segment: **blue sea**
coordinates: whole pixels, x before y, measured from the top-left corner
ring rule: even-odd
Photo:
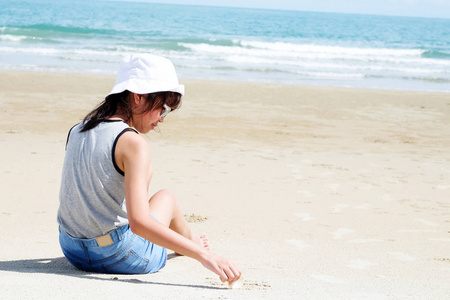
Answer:
[[[139,52],[159,54],[174,61],[180,79],[198,79],[287,84],[450,92],[450,19],[438,19],[310,12],[161,4],[124,1],[76,0],[26,0],[22,1],[2,0],[0,8],[0,69],[54,72],[100,74],[115,74],[121,59],[126,54]]]

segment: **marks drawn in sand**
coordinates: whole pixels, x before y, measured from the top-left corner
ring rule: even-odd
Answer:
[[[264,281],[259,282],[257,281],[247,280],[249,279],[244,278],[242,285],[239,289],[252,290],[256,289],[261,290],[265,290],[271,288],[270,284]],[[207,284],[214,286],[219,286],[228,289],[228,284],[226,283],[222,283],[217,280],[217,278],[213,278],[209,277],[207,279]]]
[[[185,214],[184,217],[185,218],[187,222],[192,223],[198,223],[203,222],[209,219],[207,218],[209,217],[204,217],[199,215],[191,214],[189,215]]]

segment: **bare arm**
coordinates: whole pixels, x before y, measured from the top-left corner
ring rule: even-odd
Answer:
[[[127,132],[120,137],[116,148],[116,161],[118,165],[125,173],[125,194],[127,206],[128,217],[131,230],[136,234],[145,238],[151,242],[179,253],[195,259],[202,263],[205,267],[219,275],[222,281],[227,281],[231,283],[238,279],[241,273],[239,269],[230,261],[224,258],[215,255],[198,244],[172,230],[151,217],[150,209],[148,203],[148,189],[151,175],[150,168],[150,148],[146,141],[140,136],[132,132]]]

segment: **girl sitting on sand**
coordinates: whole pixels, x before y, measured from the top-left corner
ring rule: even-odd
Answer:
[[[204,236],[192,234],[185,219],[180,211],[174,195],[168,190],[161,190],[148,199],[148,190],[152,175],[149,146],[145,139],[137,133],[147,133],[155,128],[172,111],[180,107],[184,86],[179,84],[173,64],[167,59],[152,55],[129,55],[122,63],[114,86],[111,92],[100,105],[86,116],[83,122],[76,125],[70,130],[67,141],[60,193],[60,204],[58,212],[58,220],[60,231],[60,243],[63,253],[72,264],[79,269],[91,272],[135,274],[156,272],[166,264],[167,256],[166,248],[198,260],[204,266],[218,275],[223,282],[227,281],[231,284],[238,279],[242,273],[234,263],[209,251],[208,239]]]

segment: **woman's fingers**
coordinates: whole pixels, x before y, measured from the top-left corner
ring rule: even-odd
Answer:
[[[203,254],[206,254],[205,260],[202,259],[201,261],[204,266],[212,271],[218,275],[219,275],[221,281],[230,283],[230,284],[239,279],[241,272],[239,268],[231,261],[222,257],[216,255],[208,251]]]
[[[236,267],[233,265],[223,269],[223,273],[224,273],[226,277],[220,276],[221,277],[221,281],[223,282],[227,281],[230,285],[231,284],[239,279],[241,275],[241,271]]]

